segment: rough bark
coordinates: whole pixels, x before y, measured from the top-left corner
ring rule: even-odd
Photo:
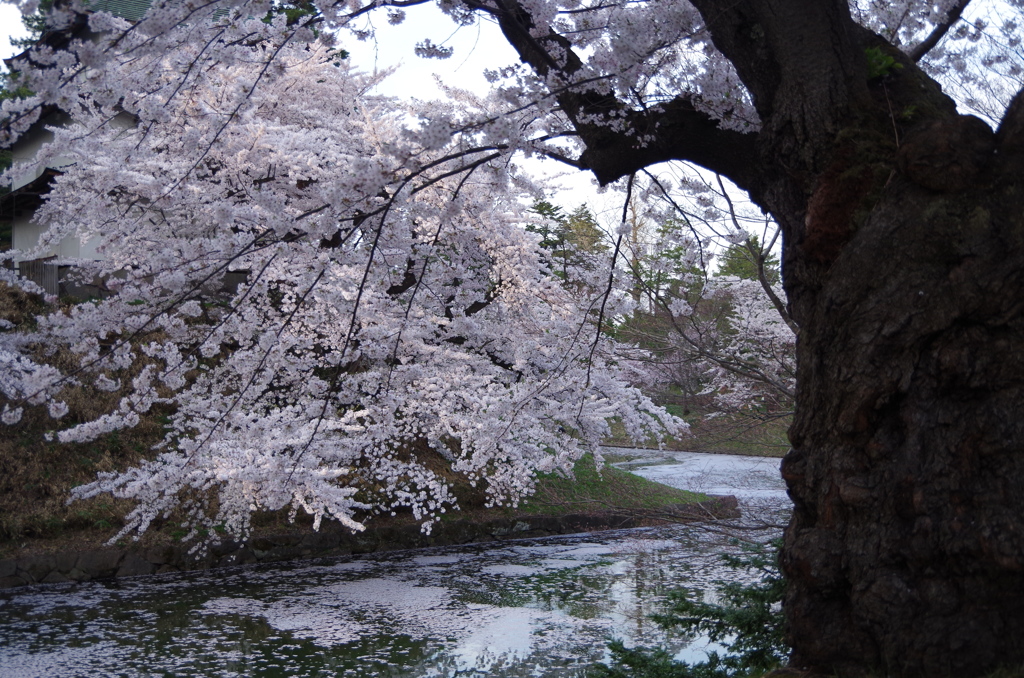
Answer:
[[[729,175],[729,161],[702,158],[706,146],[721,141],[725,156],[753,147],[737,180],[781,225],[784,235],[783,274],[792,316],[799,325],[797,411],[783,470],[795,508],[781,557],[789,588],[785,603],[795,666],[843,676],[978,676],[1001,664],[1024,664],[1024,419],[1019,412],[1024,396],[1024,93],[1017,96],[997,134],[977,119],[957,115],[954,103],[907,57],[851,20],[846,2],[839,0],[692,0],[705,19],[717,48],[731,60],[751,93],[764,126],[758,134],[729,137],[700,122],[701,140],[688,136],[698,116],[684,106],[661,110],[662,128],[680,136],[664,144],[664,156],[694,161]],[[629,134],[580,123],[576,128],[588,149],[583,158],[603,157],[599,177],[606,182],[652,160],[629,151]],[[545,41],[527,40],[521,27],[533,25],[522,7],[508,0],[500,5],[517,9],[498,21],[525,61],[545,75],[574,69],[574,55],[560,61],[541,55],[543,44],[568,44],[553,32]],[[567,113],[620,109],[626,104],[591,94],[558,98]],[[866,48],[890,53],[903,67],[869,80]]]
[[[856,676],[869,667],[895,676],[977,676],[999,665],[1024,662],[1024,428],[1019,412],[1024,392],[1024,181],[997,160],[966,190],[943,193],[918,186],[904,176],[895,177],[863,223],[839,253],[817,291],[806,299],[802,310],[797,413],[783,470],[795,506],[781,561],[790,583],[786,601],[796,664]]]
[[[782,567],[790,583],[785,605],[795,666],[847,676],[876,672],[894,676],[976,676],[1002,664],[1024,663],[1024,425],[1016,412],[1024,399],[1024,193],[1019,156],[1007,132],[997,148],[993,132],[977,119],[961,117],[907,65],[908,72],[888,79],[886,108],[855,105],[848,111],[849,128],[837,131],[827,162],[809,167],[809,194],[801,214],[797,186],[775,185],[765,191],[787,234],[784,273],[794,317],[800,325],[796,417],[790,433],[792,448],[782,467],[795,508],[782,553]],[[921,118],[885,130],[884,119],[912,106],[922,111]]]

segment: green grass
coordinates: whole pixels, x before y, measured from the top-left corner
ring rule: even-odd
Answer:
[[[599,470],[595,467],[593,456],[588,454],[578,461],[574,470],[574,478],[564,477],[557,474],[547,474],[539,478],[536,493],[518,507],[522,513],[558,515],[566,513],[615,510],[622,511],[650,510],[676,504],[689,503],[706,500],[706,495],[689,492],[658,483],[610,466],[605,466]]]
[[[767,415],[759,413],[723,413],[717,416],[707,416],[713,413],[687,413],[679,406],[670,404],[664,407],[671,413],[687,421],[690,426],[689,432],[676,437],[669,437],[661,443],[663,448],[671,450],[759,456],[783,457],[789,448],[787,431],[791,421],[791,415]],[[623,427],[617,422],[612,422],[612,434],[604,443],[609,446],[628,447],[658,448],[657,440],[650,440],[637,442],[625,436]]]

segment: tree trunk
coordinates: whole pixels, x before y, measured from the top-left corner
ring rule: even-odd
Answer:
[[[986,165],[970,167],[971,142],[954,127],[978,126],[964,117],[932,128],[903,145],[900,168],[846,242],[823,261],[812,233],[786,249],[796,316],[800,324],[797,412],[790,434],[793,448],[783,462],[783,473],[795,506],[780,559],[789,584],[785,605],[793,647],[793,665],[858,677],[867,669],[893,676],[978,676],[998,666],[1024,664],[1024,268],[1024,178],[1020,150],[1023,98],[1020,94],[1001,128],[998,147]],[[906,157],[917,149],[930,149],[931,175]],[[944,149],[952,155],[936,162],[935,154]]]

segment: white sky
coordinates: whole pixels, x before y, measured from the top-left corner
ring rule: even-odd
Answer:
[[[13,55],[18,50],[10,45],[9,38],[11,37],[18,38],[27,36],[27,32],[24,27],[21,21],[21,12],[14,7],[5,3],[0,3],[0,58],[7,58]]]
[[[366,72],[398,65],[401,69],[380,88],[381,93],[396,96],[430,99],[442,96],[434,78],[439,75],[446,83],[477,92],[485,92],[489,86],[482,71],[517,63],[519,57],[490,22],[479,22],[473,26],[459,27],[441,12],[437,5],[427,4],[410,8],[405,21],[398,25],[389,25],[383,13],[370,15],[377,32],[376,38],[360,41],[344,33],[339,36],[339,45],[350,52],[352,65]],[[445,60],[420,58],[414,54],[415,45],[427,38],[436,44],[454,48],[453,56]]]

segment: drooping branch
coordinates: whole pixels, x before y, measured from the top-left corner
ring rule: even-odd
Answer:
[[[616,261],[622,245],[624,234],[621,228],[613,250],[606,287],[601,299],[596,325],[595,336],[590,348],[590,358],[587,365],[593,364],[593,356],[600,339],[608,300],[611,296],[613,288]],[[631,199],[635,175],[630,175],[626,188],[626,194],[624,202],[621,224],[626,224],[629,206]],[[587,376],[588,386],[590,381],[590,368],[588,365]]]

